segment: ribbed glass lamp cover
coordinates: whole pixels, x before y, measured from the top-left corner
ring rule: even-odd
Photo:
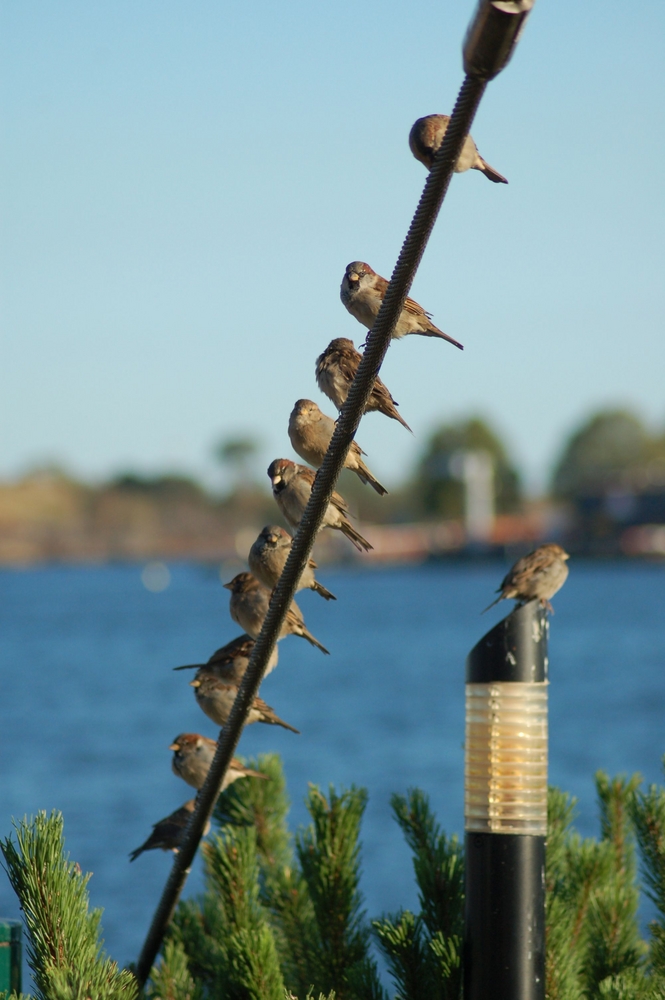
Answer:
[[[547,698],[548,682],[466,683],[465,788],[465,829],[470,832],[547,835],[547,757],[548,735]]]

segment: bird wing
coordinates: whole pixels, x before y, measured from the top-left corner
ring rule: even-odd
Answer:
[[[289,626],[291,628],[295,627],[304,628],[304,618],[301,611],[293,601],[291,606],[287,612],[285,621]]]
[[[332,493],[331,501],[332,505],[342,514],[348,517],[349,511],[348,504],[340,494],[336,492]]]
[[[313,485],[315,477],[315,473],[310,469],[306,466],[301,465],[297,465],[297,468],[299,476],[307,481],[310,487]]]
[[[404,305],[404,311],[415,316],[425,316],[430,318],[431,314],[429,313],[413,299],[407,298]]]
[[[218,666],[230,663],[239,656],[243,656],[250,657],[254,642],[249,636],[245,636],[216,650],[208,660],[208,664]]]
[[[379,400],[391,406],[398,405],[384,383],[377,377],[372,390],[372,396],[375,396]]]
[[[534,577],[538,576],[550,567],[552,563],[551,553],[537,550],[519,559],[502,585],[514,588],[523,593],[525,585],[533,581]]]
[[[345,350],[337,352],[337,361],[339,369],[343,376],[350,381],[353,381],[360,361],[361,355],[356,351]]]

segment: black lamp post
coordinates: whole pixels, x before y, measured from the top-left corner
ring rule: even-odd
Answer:
[[[480,640],[468,656],[466,671],[465,801],[466,884],[464,962],[465,1000],[545,1000],[545,842],[547,827],[547,616],[536,600],[515,609]]]

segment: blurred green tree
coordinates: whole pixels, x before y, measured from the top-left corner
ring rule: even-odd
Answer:
[[[420,497],[421,509],[426,515],[447,518],[458,518],[463,515],[464,505],[463,483],[456,477],[451,461],[454,454],[462,450],[486,451],[494,458],[495,507],[498,513],[512,512],[519,507],[521,496],[519,474],[509,459],[507,451],[495,430],[481,417],[472,417],[466,420],[440,426],[430,437],[418,465],[415,480],[415,495]]]
[[[243,489],[254,480],[254,464],[259,452],[259,442],[250,435],[239,435],[222,438],[213,448],[213,454],[216,460],[230,473],[235,489]]]
[[[585,495],[600,495],[610,490],[630,487],[653,459],[657,458],[658,442],[650,436],[644,425],[635,414],[624,410],[606,410],[593,415],[577,430],[571,435],[555,468],[552,483],[553,494],[561,498],[570,499]]]

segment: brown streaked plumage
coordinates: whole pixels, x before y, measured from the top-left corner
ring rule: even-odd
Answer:
[[[231,617],[254,639],[258,637],[268,610],[271,594],[252,574],[246,572],[238,574],[228,583],[223,586],[231,591],[230,608]],[[295,601],[293,601],[287,613],[280,635],[280,639],[290,635],[295,635],[303,638],[326,654],[330,653],[306,628],[303,616]]]
[[[340,297],[347,310],[369,331],[372,327],[377,317],[389,284],[387,280],[373,270],[367,262],[355,261],[347,265],[341,285]],[[464,346],[442,331],[431,322],[430,314],[413,299],[407,298],[392,335],[392,339],[400,339],[405,336],[414,334],[443,339],[462,350]]]
[[[485,611],[504,599],[516,599],[520,605],[538,599],[542,606],[552,611],[550,598],[559,591],[567,579],[569,570],[566,562],[570,555],[557,543],[546,543],[518,560],[505,577],[497,591],[499,596]]]
[[[356,350],[352,341],[347,338],[337,338],[332,340],[324,352],[316,359],[316,379],[319,389],[331,400],[338,410],[342,409],[362,358],[361,353]],[[381,379],[377,375],[365,409],[365,413],[377,411],[398,422],[411,432],[410,427],[396,409],[398,405]]]
[[[130,861],[134,861],[144,851],[159,849],[166,851],[171,850],[177,853],[186,829],[196,804],[196,799],[191,799],[168,816],[154,824],[152,833],[142,845],[130,853]],[[206,836],[210,828],[209,820],[202,836]]]
[[[250,549],[248,560],[250,571],[263,585],[272,591],[278,582],[291,549],[292,537],[286,530],[274,524],[264,527]],[[297,591],[309,588],[327,600],[336,600],[336,597],[315,579],[314,571],[316,567],[314,560],[310,559],[299,580]]]
[[[286,459],[275,459],[268,468],[268,474],[272,484],[273,495],[285,518],[294,528],[299,524],[310,496],[316,474],[309,468]],[[325,514],[322,526],[340,530],[354,545],[360,551],[368,551],[374,547],[354,528],[349,519],[348,506],[341,495],[334,492]]]
[[[288,432],[291,443],[297,454],[316,469],[320,468],[334,431],[335,422],[321,411],[317,404],[307,399],[301,399],[296,402],[289,418]],[[369,470],[362,458],[365,453],[354,440],[347,454],[344,467],[356,473],[361,482],[369,485],[380,495],[386,495],[388,491],[382,486]]]
[[[203,668],[191,683],[199,706],[208,717],[219,726],[226,725],[234,702],[238,692],[240,680],[215,676]],[[300,733],[297,729],[280,718],[270,706],[257,695],[253,701],[245,724],[262,723],[280,726],[295,733]]]
[[[433,114],[418,119],[413,125],[409,135],[409,145],[414,157],[426,166],[429,171],[433,164],[435,156],[441,145],[450,120],[450,115]],[[469,134],[465,140],[455,168],[455,172],[463,172],[470,169],[480,170],[491,182],[508,184],[507,179],[487,163],[480,155],[473,139]]]
[[[173,751],[172,766],[173,773],[195,789],[200,790],[204,783],[216,750],[216,741],[196,733],[182,733],[177,736],[168,749]],[[266,780],[267,776],[247,767],[237,758],[233,757],[226,772],[222,786],[222,792],[235,781],[248,776]]]
[[[246,670],[255,642],[249,635],[243,634],[215,651],[205,664],[201,663],[190,664],[174,667],[173,670],[200,669],[204,668],[218,676],[226,676],[229,669],[241,678]],[[276,644],[264,674],[264,678],[278,665],[278,648]]]

